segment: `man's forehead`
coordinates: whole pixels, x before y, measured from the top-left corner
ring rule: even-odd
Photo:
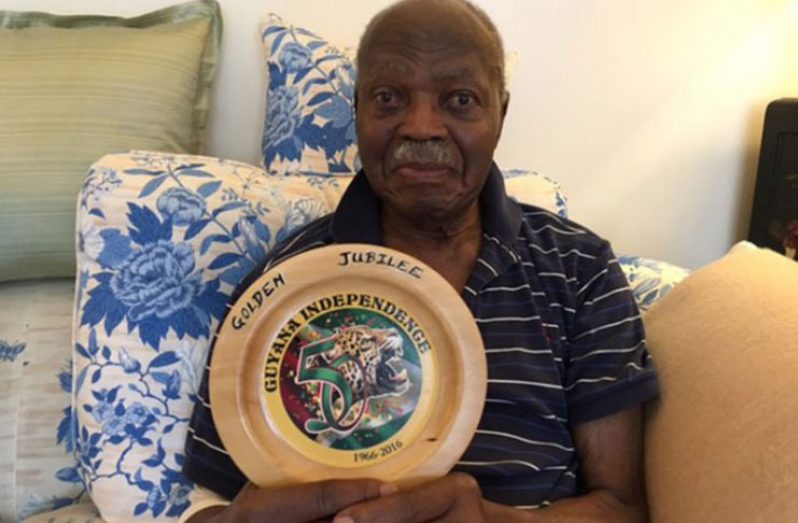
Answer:
[[[493,25],[484,13],[465,0],[403,0],[378,13],[369,24],[361,40],[357,58],[359,87],[371,82],[377,73],[381,74],[400,70],[406,67],[416,73],[428,74],[428,68],[423,70],[418,68],[419,63],[435,63],[436,74],[441,78],[443,69],[451,73],[447,78],[477,78],[481,83],[486,73],[491,86],[496,86],[500,97],[504,91],[504,60],[501,39]],[[398,64],[383,64],[391,54]],[[467,67],[453,67],[454,63],[466,62]]]
[[[375,52],[372,58],[359,74],[362,80],[366,81],[386,76],[413,76],[420,70],[436,81],[476,80],[487,73],[476,53],[459,54],[455,53],[437,54],[409,53]]]

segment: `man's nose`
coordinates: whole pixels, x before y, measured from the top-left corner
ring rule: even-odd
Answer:
[[[444,123],[442,111],[436,100],[422,98],[413,100],[406,110],[400,130],[403,138],[419,141],[442,139],[446,137],[447,133],[447,129]]]

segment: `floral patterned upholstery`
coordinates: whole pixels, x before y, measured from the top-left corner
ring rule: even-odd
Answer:
[[[262,150],[264,169],[270,173],[283,173],[291,171],[320,174],[354,174],[359,168],[353,111],[355,70],[352,61],[324,39],[304,28],[287,25],[277,15],[271,15],[261,29],[268,73],[268,88]]]
[[[644,313],[657,301],[661,299],[671,291],[673,287],[689,275],[689,271],[683,268],[663,262],[638,256],[627,255],[618,257],[619,263],[625,274],[640,309]]]
[[[209,339],[226,312],[227,301],[236,284],[261,260],[272,246],[301,225],[332,210],[348,180],[316,176],[269,176],[253,166],[204,157],[134,153],[104,157],[94,165],[84,184],[78,208],[78,282],[75,324],[74,371],[77,471],[105,520],[128,520],[134,517],[177,517],[189,504],[193,486],[182,474],[182,450],[194,398],[205,363]]]

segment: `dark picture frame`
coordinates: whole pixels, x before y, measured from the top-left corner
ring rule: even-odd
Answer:
[[[798,99],[782,99],[771,102],[767,107],[759,160],[754,201],[749,232],[749,240],[757,245],[775,250],[793,259],[798,259],[798,199]]]

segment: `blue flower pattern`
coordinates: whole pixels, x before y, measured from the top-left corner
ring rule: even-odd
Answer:
[[[88,378],[93,383],[103,383],[103,374],[121,370],[126,376],[126,391],[119,385],[92,390],[94,403],[81,405],[101,429],[92,433],[85,426],[81,428],[76,447],[80,473],[89,488],[95,482],[120,477],[143,493],[144,499],[133,509],[136,516],[150,512],[153,518],[164,514],[168,517],[177,517],[189,506],[188,495],[194,486],[180,472],[183,456],[177,452],[170,460],[161,440],[178,426],[187,424],[188,416],[176,413],[175,405],[184,395],[179,366],[182,357],[175,351],[162,352],[145,366],[121,349],[117,360],[109,346],[98,346],[96,331],[91,329],[88,346],[78,343],[75,348],[78,356],[89,361],[75,381],[80,389]],[[109,447],[116,448],[120,455],[114,466],[103,469],[103,457]],[[134,458],[128,458],[129,453],[136,448],[152,450],[150,457],[137,464]],[[145,478],[145,469],[155,469],[160,477],[158,483]]]
[[[14,362],[19,355],[24,351],[26,347],[26,343],[10,343],[4,340],[0,340],[0,362]]]
[[[568,201],[560,183],[538,172],[522,169],[505,169],[501,172],[506,181],[513,178],[528,177],[534,177],[545,181],[553,191],[553,206],[545,206],[555,212],[559,216],[566,218],[568,217]],[[525,202],[529,204],[534,202]]]
[[[263,41],[266,48],[269,80],[266,104],[266,118],[262,146],[264,168],[270,173],[300,172],[322,174],[352,174],[360,168],[357,154],[354,115],[353,111],[355,70],[351,60],[321,38],[306,29],[286,25],[273,14],[271,20],[263,32]]]
[[[201,196],[183,187],[173,187],[168,189],[157,198],[157,207],[164,218],[171,219],[174,225],[179,226],[188,226],[197,221],[206,213],[205,202]]]
[[[638,306],[642,312],[648,311],[653,304],[667,295],[675,286],[689,275],[689,271],[683,268],[663,262],[638,256],[625,255],[618,258],[619,263],[627,278]]]
[[[311,50],[307,47],[296,42],[297,41],[293,41],[286,44],[282,51],[280,60],[287,72],[295,74],[300,72],[313,65],[312,62],[313,56]]]
[[[262,191],[276,182],[259,169],[216,159],[135,152],[121,157],[128,163],[122,168],[107,168],[103,164],[116,165],[113,157],[91,170],[81,193],[78,229],[79,270],[77,281],[77,315],[79,327],[74,350],[76,376],[65,371],[58,377],[63,389],[79,398],[74,408],[67,408],[58,429],[58,442],[76,456],[76,466],[58,470],[57,478],[84,486],[78,497],[58,500],[61,505],[73,503],[102,483],[125,484],[140,495],[129,516],[177,518],[189,505],[193,484],[182,475],[182,444],[212,333],[223,318],[230,293],[276,243],[298,227],[330,211],[318,195],[323,190],[343,190],[337,181],[295,177],[316,197],[280,195],[280,190]],[[294,64],[302,63],[301,51],[287,58]],[[120,195],[126,212],[115,212],[114,205],[120,206]],[[138,188],[136,197],[128,197],[130,188]],[[249,195],[256,188],[260,198]]]
[[[303,144],[296,135],[298,128],[303,122],[299,101],[299,96],[297,90],[286,86],[274,86],[268,91],[269,102],[267,108],[267,121],[263,144],[268,144],[264,152],[267,163],[278,157],[291,160],[299,159],[303,151]]]
[[[59,469],[55,475],[58,480],[75,486],[72,496],[54,496],[29,500],[25,507],[21,510],[20,517],[22,518],[42,512],[54,510],[77,503],[85,499],[86,491],[77,464]],[[74,454],[76,447],[76,419],[74,410],[70,402],[63,410],[63,417],[57,428],[56,439],[58,445],[63,446],[65,451],[70,454]],[[64,366],[63,370],[56,375],[61,390],[69,396],[72,391],[72,363],[70,359]]]
[[[151,316],[163,319],[168,318],[182,310],[189,308],[205,290],[205,285],[199,273],[194,272],[195,262],[192,246],[185,242],[174,244],[163,239],[146,245],[142,249],[123,261],[111,278],[110,285],[115,298],[129,308],[128,316],[132,322],[140,322]]]

